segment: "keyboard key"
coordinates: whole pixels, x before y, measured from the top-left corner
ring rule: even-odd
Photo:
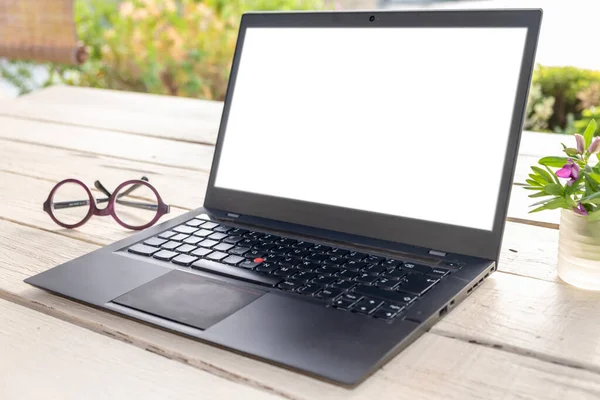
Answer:
[[[271,249],[270,248],[270,253],[277,255],[286,255],[290,250],[291,249],[287,246],[278,246]],[[259,246],[258,246],[254,249],[259,249]]]
[[[368,257],[368,255],[364,253],[358,252],[352,251],[354,252],[350,252],[344,256],[346,257],[344,258],[355,261],[360,261]]]
[[[381,265],[372,265],[367,267],[363,270],[367,273],[373,275],[378,275],[382,273],[387,271],[387,268]]]
[[[193,227],[198,227],[206,222],[207,221],[205,221],[198,219],[194,219],[187,222],[186,221],[186,225]]]
[[[332,247],[319,244],[315,244],[317,245],[312,246],[311,251],[312,253],[319,254],[325,254],[332,249]]]
[[[221,225],[213,229],[213,231],[223,233],[227,233],[233,229],[233,228]]]
[[[348,280],[350,280],[356,277],[358,274],[357,272],[345,269],[342,269],[340,273],[339,271],[336,275],[337,277],[344,278]]]
[[[324,288],[320,285],[316,284],[307,284],[298,289],[297,292],[304,295],[312,296],[319,292],[319,291],[323,289]]]
[[[352,306],[354,303],[354,302],[344,298],[339,298],[333,302],[333,306],[337,308],[345,310],[349,310]]]
[[[332,288],[325,288],[316,295],[317,298],[327,301],[332,301],[342,293],[342,289]]]
[[[323,261],[323,264],[330,265],[335,265],[339,266],[347,262],[347,260],[337,256],[332,256],[327,259]]]
[[[227,251],[231,254],[241,256],[243,255],[250,250],[249,248],[245,247],[235,247]]]
[[[402,293],[386,290],[380,289],[373,286],[358,285],[352,289],[354,294],[372,298],[376,298],[395,303],[408,303],[414,300],[416,297]]]
[[[307,261],[301,261],[297,266],[298,269],[302,271],[312,272],[313,271],[320,267],[320,265],[318,264]]]
[[[398,313],[402,312],[410,302],[408,302],[405,304],[393,304],[384,302],[384,303],[382,306],[382,308],[386,308]]]
[[[418,274],[409,274],[405,277],[404,277],[400,284],[395,290],[405,293],[413,294],[419,296],[423,295],[435,285],[440,279],[431,279],[426,276]]]
[[[294,279],[297,279],[302,281],[305,283],[314,279],[318,277],[318,274],[317,274],[313,272],[299,272],[294,275]],[[299,271],[296,269],[292,269],[296,272]]]
[[[374,276],[367,273],[363,273],[358,276],[355,279],[356,282],[370,285],[371,284],[375,283],[376,279],[377,281],[377,276]]]
[[[368,265],[366,262],[351,260],[342,265],[344,268],[351,271],[359,271],[361,270]]]
[[[194,245],[195,245],[201,241],[204,240],[200,237],[195,236],[191,236],[184,240],[183,239],[183,243]]]
[[[279,267],[278,265],[271,263],[265,262],[255,268],[255,271],[265,273],[270,273],[278,269]]]
[[[207,239],[204,240],[198,244],[200,246],[206,248],[211,248],[219,243],[219,242],[213,240]]]
[[[288,238],[283,238],[276,241],[276,244],[280,245],[284,245],[291,246],[297,242],[296,240]]]
[[[353,302],[356,302],[362,299],[362,296],[355,293],[346,293],[341,297],[347,299]]]
[[[201,229],[198,231],[194,232],[194,236],[202,237],[206,237],[214,233],[213,232],[213,231],[205,229]]]
[[[418,273],[423,274],[425,274],[432,270],[431,269],[431,268],[427,266],[418,264],[410,263],[404,263],[402,267],[405,271]]]
[[[383,277],[391,280],[395,280],[397,281],[404,277],[407,273],[403,270],[398,268],[399,269],[391,270],[393,271],[388,271],[382,274]]]
[[[428,272],[428,275],[437,277],[438,279],[443,277],[447,275],[450,271],[446,269],[440,268],[433,268],[432,270]]]
[[[263,233],[254,231],[246,231],[246,232],[243,236],[247,238],[253,238],[253,239],[257,240],[266,234]]]
[[[207,237],[210,239],[219,241],[227,237],[227,235],[223,233],[216,232]]]
[[[332,284],[332,287],[338,288],[344,290],[348,290],[352,288],[355,284],[355,282],[347,280],[338,280]]]
[[[197,231],[199,229],[191,226],[184,225],[180,225],[172,229],[173,231],[184,234],[189,235]]]
[[[299,241],[292,245],[293,248],[304,249],[306,249],[305,250],[313,247],[313,244],[308,242],[303,241]]]
[[[223,242],[232,244],[236,244],[242,240],[244,239],[240,236],[228,236],[227,238],[223,239]]]
[[[160,249],[155,247],[149,246],[142,244],[136,244],[128,249],[128,251],[134,254],[146,256],[150,256],[159,251]]]
[[[349,254],[349,251],[347,250],[336,248],[334,248],[328,251],[328,253],[329,255],[341,257],[346,256],[344,255]]]
[[[279,265],[287,267],[295,267],[301,264],[301,262],[299,259],[292,257],[284,257],[283,260],[279,261]]]
[[[177,234],[176,232],[170,231],[165,231],[157,236],[163,239],[169,239]]]
[[[302,286],[302,282],[295,280],[291,279],[283,282],[278,285],[278,289],[279,288],[285,291],[293,291]]]
[[[211,222],[206,222],[200,226],[204,229],[213,229],[219,226],[217,223]]]
[[[240,228],[233,228],[229,233],[233,235],[237,235],[242,236],[249,232],[248,230]]]
[[[205,248],[199,248],[195,250],[190,254],[200,257],[204,257],[212,252],[213,251]]]
[[[229,256],[227,253],[226,253],[215,251],[205,257],[208,259],[216,261],[220,261]]]
[[[370,314],[376,310],[382,303],[382,301],[368,298],[365,298],[357,303],[353,308],[352,310],[363,314]]]
[[[274,242],[280,239],[282,239],[278,236],[269,234],[266,234],[259,238],[259,240],[265,242],[270,242],[268,243]]]
[[[388,259],[384,261],[383,264],[386,267],[396,267],[401,265],[402,263],[401,261],[393,259]]]
[[[364,260],[364,261],[370,264],[379,264],[384,261],[384,258],[380,256],[370,255]]]
[[[253,249],[249,251],[243,255],[247,258],[252,258],[250,259],[258,258],[262,258],[266,256],[268,254],[264,251],[262,251]]]
[[[373,316],[377,318],[388,320],[392,319],[398,314],[393,310],[382,306],[373,313]]]
[[[391,290],[400,283],[396,280],[393,280],[385,278],[380,278],[375,284],[375,286],[381,289],[387,290]]]
[[[201,259],[192,264],[192,268],[224,276],[230,277],[249,282],[260,284],[271,287],[274,287],[283,280],[281,278],[268,275],[261,274],[253,271],[247,270],[217,262],[204,259]]]
[[[183,266],[188,266],[199,258],[185,254],[182,254],[171,260],[174,264],[175,264]]]
[[[244,239],[236,243],[240,246],[251,248],[258,245],[260,243],[258,240],[252,239]]]
[[[309,251],[301,249],[293,249],[292,247],[291,251],[288,252],[287,255],[298,258],[302,258],[306,257],[311,254]]]
[[[232,244],[225,243],[221,243],[213,247],[213,250],[222,251],[224,252],[229,250],[233,248],[235,246]]]
[[[243,261],[245,261],[245,258],[233,255],[231,255],[223,259],[223,263],[230,265],[236,265]]]
[[[289,267],[282,267],[274,272],[273,271],[273,275],[278,276],[285,278],[288,278],[295,274],[298,271],[293,268]]]
[[[166,243],[165,242],[162,246],[161,244],[161,248],[168,250],[173,250],[182,245],[182,243],[174,241],[170,241]]]
[[[177,252],[182,253],[189,253],[197,249],[197,247],[192,245],[187,244],[183,244],[175,249]]]
[[[256,267],[261,264],[260,262],[256,262],[248,260],[238,264],[239,267],[247,269],[252,269]]]
[[[276,247],[277,246],[273,243],[259,242],[259,244],[255,245],[254,244],[254,249],[264,251],[268,251]]]
[[[326,254],[312,254],[307,257],[306,258],[307,261],[315,262],[316,263],[320,263],[329,258],[328,257]]]
[[[188,238],[189,236],[190,235],[180,233],[170,238],[170,240],[175,241],[180,241],[180,242]]]
[[[317,268],[314,272],[321,275],[328,276],[334,275],[341,271],[342,270],[338,267],[334,266],[324,266]]]
[[[166,250],[161,250],[153,255],[154,258],[164,261],[169,261],[173,258],[179,255],[179,253]]]
[[[337,278],[333,277],[324,276],[320,276],[312,280],[312,283],[315,283],[324,286],[330,285],[337,281]]]
[[[158,247],[167,242],[167,240],[156,237],[152,237],[144,241],[144,244],[150,246]]]
[[[204,213],[199,215],[198,215],[194,218],[203,220],[207,221],[210,221],[211,219],[212,218],[208,215]]]
[[[269,254],[266,256],[262,258],[266,259],[264,260],[275,264],[277,264],[285,260],[286,257]]]

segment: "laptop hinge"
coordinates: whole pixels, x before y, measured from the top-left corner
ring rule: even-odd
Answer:
[[[444,257],[448,254],[447,253],[435,250],[429,250],[428,254],[436,256]]]
[[[239,218],[241,216],[238,214],[232,213],[228,213],[226,214],[228,218],[229,217],[235,219]]]

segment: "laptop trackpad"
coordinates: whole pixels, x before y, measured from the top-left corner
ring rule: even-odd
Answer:
[[[265,293],[258,290],[241,288],[205,278],[194,274],[177,271],[172,271],[113,300],[111,302],[200,329],[205,330],[254,301]]]

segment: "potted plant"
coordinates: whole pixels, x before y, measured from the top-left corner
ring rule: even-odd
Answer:
[[[535,192],[528,197],[544,199],[533,204],[530,213],[554,209],[562,209],[559,232],[558,275],[564,281],[575,286],[593,290],[600,290],[600,165],[597,155],[600,151],[600,137],[594,137],[597,125],[593,118],[587,126],[583,135],[575,134],[575,147],[562,146],[566,157],[545,157],[539,160],[540,166],[533,166],[525,189]]]

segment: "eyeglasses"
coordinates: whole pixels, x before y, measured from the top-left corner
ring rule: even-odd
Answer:
[[[50,216],[55,223],[65,228],[71,229],[79,227],[87,222],[93,215],[102,216],[111,216],[123,227],[134,230],[141,230],[153,225],[164,215],[170,212],[170,206],[164,203],[157,191],[148,181],[147,177],[143,177],[139,180],[130,180],[123,183],[112,194],[97,180],[93,186],[108,197],[95,199],[88,187],[77,179],[67,179],[60,182],[53,188],[43,206],[44,211]],[[105,208],[98,208],[97,204],[109,203]]]

